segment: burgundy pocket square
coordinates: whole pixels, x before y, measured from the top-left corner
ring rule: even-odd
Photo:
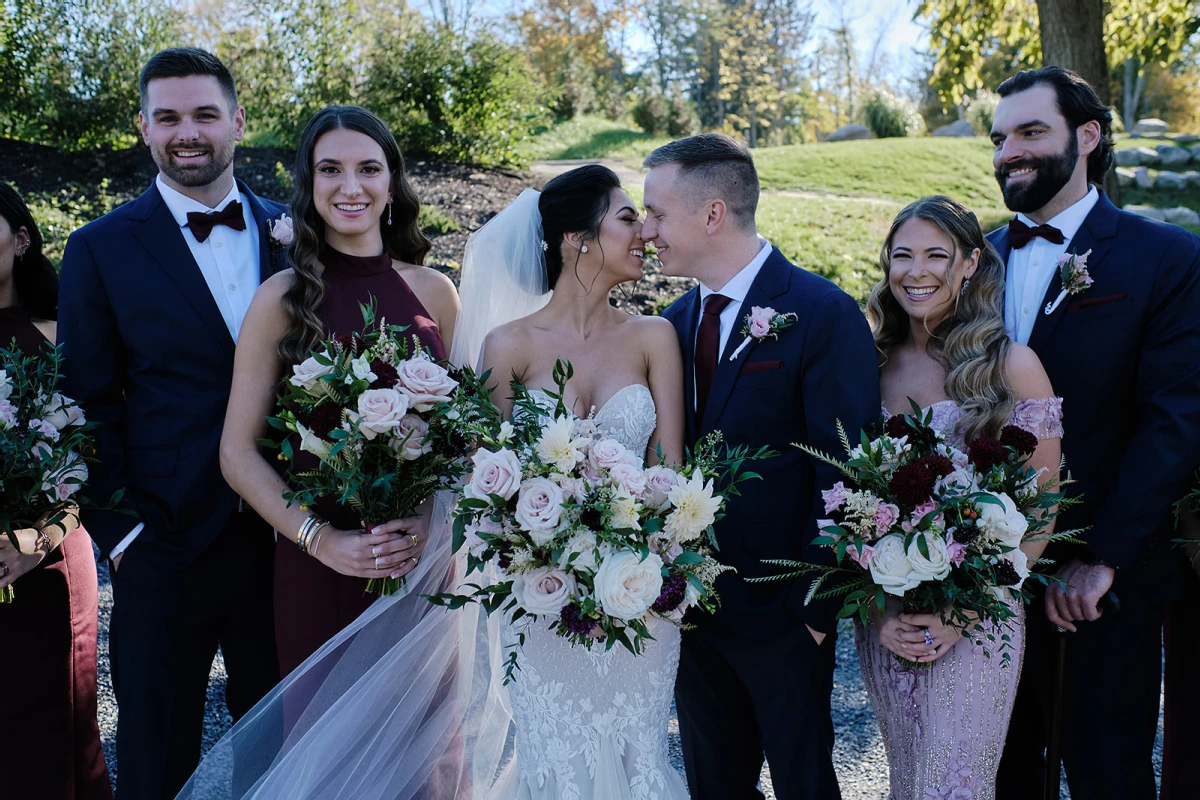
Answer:
[[[748,361],[743,364],[740,370],[740,374],[744,375],[779,369],[784,366],[783,360],[764,360],[762,361]]]
[[[1082,299],[1074,302],[1069,305],[1067,311],[1081,310],[1125,299],[1126,295],[1122,294],[1114,294],[1105,296]]]

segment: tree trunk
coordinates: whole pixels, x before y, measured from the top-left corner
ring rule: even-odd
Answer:
[[[1110,104],[1111,98],[1103,33],[1104,15],[1104,0],[1037,0],[1039,23],[1044,65],[1057,65],[1076,72],[1094,88],[1103,103]]]

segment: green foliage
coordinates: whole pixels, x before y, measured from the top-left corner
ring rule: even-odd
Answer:
[[[924,121],[913,105],[882,89],[872,92],[863,107],[863,114],[866,125],[870,128],[877,138],[899,138],[924,134]]]
[[[989,136],[992,127],[995,110],[1000,97],[987,89],[979,89],[967,102],[966,117],[976,134],[982,136]]]
[[[535,160],[624,158],[642,159],[658,146],[669,141],[671,137],[651,134],[632,129],[628,124],[623,124],[592,116],[585,116],[574,119],[556,122],[539,130],[522,148],[525,158]]]
[[[645,132],[651,134],[665,134],[673,138],[686,137],[699,132],[700,126],[699,119],[693,105],[676,92],[669,97],[655,90],[650,90],[642,93],[631,111],[632,121]]]
[[[461,226],[442,211],[432,206],[422,205],[419,210],[418,217],[418,224],[422,231],[443,235],[459,231]]]
[[[133,197],[111,193],[108,179],[103,179],[99,186],[70,183],[54,192],[30,192],[23,195],[44,239],[43,252],[58,269],[68,236],[75,230],[109,212]]]
[[[429,154],[440,158],[490,165],[523,163],[517,145],[547,120],[545,109],[537,102],[537,82],[521,50],[484,33],[470,41],[444,28],[435,28],[418,35],[398,37],[391,41],[381,41],[369,74],[366,91],[366,104],[394,128],[406,152]]]

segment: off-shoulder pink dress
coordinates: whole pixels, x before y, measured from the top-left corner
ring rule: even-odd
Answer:
[[[990,658],[972,638],[964,637],[945,655],[928,667],[903,667],[893,653],[880,644],[877,627],[856,625],[856,646],[863,678],[885,743],[890,773],[890,800],[994,800],[996,775],[1017,689],[1024,648],[1024,606],[1020,600],[1011,602],[1016,615],[1004,625],[1004,631],[989,630],[999,641],[1001,634],[1009,635],[1011,659],[1006,662],[989,644]],[[1042,439],[1062,438],[1062,399],[1048,398],[1019,401],[1010,422]],[[931,405],[934,427],[944,433],[952,444],[963,445],[956,429],[963,412],[951,399]]]

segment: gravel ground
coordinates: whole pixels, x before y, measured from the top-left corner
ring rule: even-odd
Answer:
[[[849,623],[845,623],[838,641],[834,692],[832,700],[836,739],[834,760],[844,800],[880,800],[886,796],[888,783],[887,764],[882,741],[860,676]],[[112,604],[112,591],[106,565],[100,565],[99,708],[100,730],[111,776],[115,782],[118,776],[115,754],[116,711],[109,673],[107,633]],[[203,747],[205,751],[220,738],[232,722],[224,702],[225,673],[222,659],[219,654],[212,668],[206,711]],[[678,723],[673,713],[670,723],[669,751],[673,765],[682,773],[683,769],[678,733]],[[774,800],[769,771],[764,768],[761,784],[768,800]],[[1162,729],[1161,718],[1155,753],[1156,771],[1161,767]],[[1063,798],[1069,798],[1064,781]]]

